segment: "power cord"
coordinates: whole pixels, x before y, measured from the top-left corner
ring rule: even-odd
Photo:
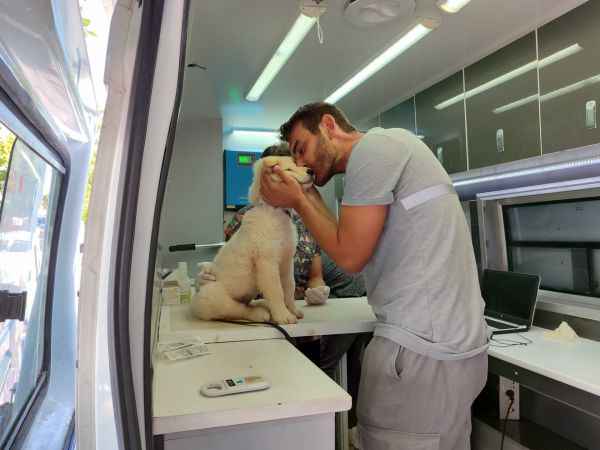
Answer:
[[[496,348],[503,348],[515,346],[526,346],[534,342],[527,337],[521,334],[516,335],[523,340],[509,339],[508,338],[498,339],[496,335],[492,335],[490,339],[490,346]]]
[[[514,403],[515,395],[514,391],[511,388],[504,393],[508,396],[510,400],[509,404],[507,408],[504,420],[502,434],[500,450],[503,450],[504,440],[505,439],[507,423],[509,414]]]
[[[238,321],[230,320],[220,319],[216,321],[241,325],[246,325],[250,326],[257,325],[265,325],[270,326],[278,330],[284,337],[287,341],[295,347],[297,347],[297,343],[295,338],[290,335],[284,328],[277,324],[272,322],[264,322],[242,321]]]

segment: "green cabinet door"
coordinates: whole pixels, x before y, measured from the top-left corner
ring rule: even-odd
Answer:
[[[416,121],[417,135],[421,136],[424,141],[449,173],[454,173],[467,170],[467,159],[465,129],[465,123],[464,102],[462,98],[463,88],[463,79],[462,70],[416,95]],[[443,103],[449,99],[458,99],[455,101]]]
[[[364,119],[356,122],[355,127],[361,131],[365,131],[365,132],[372,128],[381,126],[380,123],[380,115],[378,114],[374,116],[367,119]]]
[[[597,118],[597,111],[600,106],[600,1],[594,0],[584,4],[539,29],[538,34],[540,61],[540,92],[542,135],[542,148],[544,153],[579,147],[600,142],[600,125]]]
[[[411,97],[386,111],[381,114],[381,126],[384,128],[403,128],[415,133],[415,112],[414,97]]]
[[[540,144],[539,112],[536,49],[535,33],[530,33],[472,65],[465,69],[465,87],[469,158],[469,168],[473,169],[539,155],[541,151]]]

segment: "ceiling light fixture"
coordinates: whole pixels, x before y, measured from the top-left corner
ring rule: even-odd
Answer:
[[[437,6],[444,11],[451,14],[459,12],[464,6],[470,2],[470,0],[438,0]]]
[[[304,14],[300,14],[291,28],[252,87],[246,96],[246,100],[251,101],[255,101],[259,100],[261,96],[284,65],[295,51],[306,35],[317,21],[316,17],[308,17]]]
[[[431,32],[433,28],[430,28],[419,23],[412,28],[397,41],[385,50],[367,65],[328,96],[324,101],[328,103],[334,104],[384,67]]]
[[[435,110],[441,110],[459,102],[466,98],[467,99],[513,79],[536,68],[539,63],[539,68],[543,68],[574,54],[579,52],[584,49],[580,45],[576,43],[550,55],[538,61],[533,61],[513,70],[472,89],[449,99],[434,106]]]
[[[355,26],[362,27],[376,26],[411,15],[415,6],[412,1],[402,0],[346,0],[343,9],[343,13],[346,19]]]

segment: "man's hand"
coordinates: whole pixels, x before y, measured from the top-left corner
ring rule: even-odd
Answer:
[[[273,207],[296,208],[305,196],[301,186],[293,177],[289,176],[278,166],[270,168],[264,167],[261,179],[261,194],[264,200]],[[272,173],[277,175],[282,181],[274,181],[271,177]]]

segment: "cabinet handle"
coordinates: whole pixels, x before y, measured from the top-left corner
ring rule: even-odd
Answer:
[[[436,149],[436,155],[438,160],[442,165],[444,162],[444,160],[443,147],[439,146]]]
[[[597,127],[596,118],[596,102],[595,100],[591,100],[586,102],[585,111],[586,109],[586,123],[585,121],[586,128],[590,129],[594,129]]]
[[[496,144],[497,152],[504,152],[505,147],[504,146],[504,136],[503,129],[498,129],[496,132]]]

